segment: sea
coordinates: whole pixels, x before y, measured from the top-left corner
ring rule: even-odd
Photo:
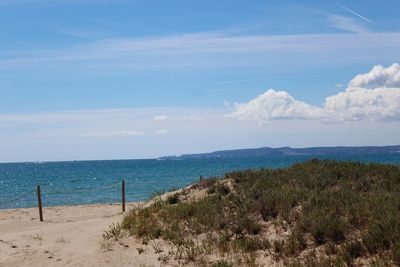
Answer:
[[[361,162],[371,162],[395,164],[400,164],[400,153],[389,153],[359,154],[355,153],[350,155],[291,155],[224,158],[174,159],[116,160],[94,161],[44,162],[10,163],[0,163],[0,209],[12,208],[31,207],[37,206],[37,200],[36,187],[40,186],[43,206],[53,206],[104,203],[119,203],[121,199],[121,181],[125,181],[126,198],[128,202],[147,200],[156,194],[183,187],[199,180],[201,175],[203,178],[216,177],[222,177],[227,173],[238,170],[261,168],[281,168],[286,167],[315,158],[325,159],[346,160]]]

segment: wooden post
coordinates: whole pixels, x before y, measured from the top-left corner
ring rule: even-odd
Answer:
[[[43,221],[42,203],[41,196],[41,192],[40,187],[41,186],[37,185],[37,189],[36,189],[37,191],[38,201],[39,215],[40,221]]]
[[[125,182],[126,181],[122,180],[121,190],[122,198],[122,212],[125,212]]]

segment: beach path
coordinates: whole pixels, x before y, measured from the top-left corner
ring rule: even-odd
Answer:
[[[137,249],[142,245],[133,238],[116,241],[104,241],[102,236],[105,230],[109,228],[111,224],[121,222],[122,216],[120,205],[92,205],[53,207],[44,208],[44,223],[38,220],[38,209],[34,208],[6,209],[0,211],[0,267],[27,266],[159,266],[158,255],[151,251],[139,254]],[[128,203],[127,208],[133,208],[138,203]]]

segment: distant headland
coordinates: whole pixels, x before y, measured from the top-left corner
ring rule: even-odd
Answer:
[[[383,153],[385,154],[400,153],[400,145],[393,145],[389,146],[345,146],[323,147],[308,147],[302,148],[282,147],[274,148],[270,147],[252,148],[246,149],[224,150],[207,153],[189,154],[185,154],[178,156],[164,156],[157,159],[188,159],[221,158],[234,158],[245,157],[268,156],[283,156],[310,155],[325,156],[341,154],[343,155],[360,154],[372,154]]]

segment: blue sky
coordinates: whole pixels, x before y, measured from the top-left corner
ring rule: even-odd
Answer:
[[[373,1],[277,1],[215,1],[41,0],[0,0],[0,118],[0,149],[9,152],[0,156],[0,161],[46,160],[153,157],[162,155],[254,146],[380,145],[398,143],[397,92],[397,68],[388,69],[400,59],[400,20],[398,13],[400,2],[395,0]],[[394,90],[378,90],[359,93],[370,100],[363,102],[363,114],[370,114],[366,120],[355,107],[360,105],[354,101],[349,117],[344,115],[350,111],[340,109],[339,100],[330,106],[325,104],[327,98],[347,91],[348,84],[357,74],[369,73],[377,64],[384,67],[378,74],[393,81],[376,86],[390,87]],[[371,107],[372,99],[389,99],[379,110]],[[309,123],[313,126],[302,135],[296,135],[300,128]],[[108,120],[102,119],[106,111],[117,116]],[[282,133],[274,127],[278,124],[287,131]],[[318,118],[309,116],[307,112],[318,114]],[[354,83],[368,88],[369,83]],[[158,116],[165,116],[165,120],[154,120]],[[275,90],[260,98],[269,89]],[[281,91],[288,95],[274,94]],[[87,122],[88,112],[92,119]]]

